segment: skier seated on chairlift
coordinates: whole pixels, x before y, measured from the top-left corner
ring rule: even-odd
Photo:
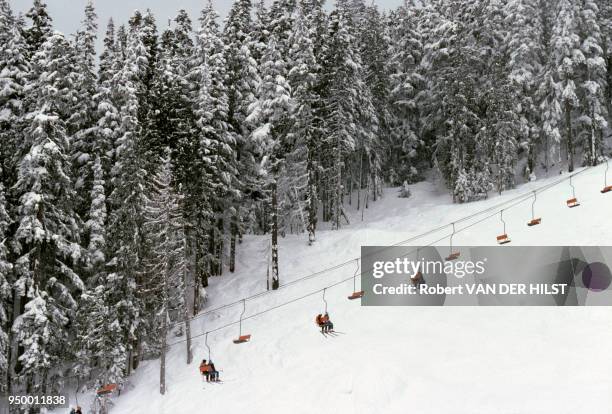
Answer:
[[[317,315],[316,320],[317,325],[321,328],[322,332],[328,332],[333,331],[333,324],[330,319],[328,314],[327,311],[324,315],[320,314]]]
[[[200,370],[201,374],[205,376],[207,382],[214,381],[216,382],[219,381],[219,373],[215,368],[215,366],[211,359],[208,364],[205,359],[204,359],[200,365]]]
[[[77,408],[72,408],[70,412],[70,414],[82,414],[82,411],[80,406],[75,407]]]
[[[207,364],[205,359],[203,359],[199,367],[200,373],[204,376],[205,376],[207,382],[209,381],[210,371],[210,366]]]

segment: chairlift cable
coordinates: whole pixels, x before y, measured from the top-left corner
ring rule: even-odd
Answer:
[[[506,210],[525,201],[526,197],[530,199],[532,194],[542,193],[561,184],[569,179],[571,181],[572,177],[577,176],[598,166],[590,166],[561,179],[531,191],[527,194],[523,194],[466,216],[460,218],[451,223],[442,225],[383,248],[377,250],[364,257],[369,257],[387,250],[392,247],[400,246],[423,238],[427,236],[441,231],[450,226],[470,220],[473,218],[494,210],[496,215],[499,208],[513,202],[518,202],[505,207]],[[280,285],[276,291],[289,287],[307,280],[315,278],[346,266],[359,258],[357,257],[338,264],[304,276]],[[265,290],[260,292],[200,313],[191,318],[190,321],[202,318],[208,315],[234,306],[240,303],[244,300],[248,301],[253,300],[271,293],[274,291]],[[185,321],[178,321],[169,325],[169,328],[182,325]],[[490,218],[490,215],[485,218]],[[447,237],[446,235],[442,240]],[[463,228],[465,229],[471,226]]]

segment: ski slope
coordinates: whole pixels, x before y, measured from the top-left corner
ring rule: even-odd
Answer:
[[[320,293],[243,322],[243,333],[253,334],[251,342],[239,345],[231,343],[238,334],[238,325],[208,335],[214,363],[221,371],[222,384],[204,384],[197,369],[201,358],[208,358],[203,336],[194,340],[194,363],[186,365],[184,343],[170,348],[167,364],[167,395],[159,395],[159,360],[145,361],[133,375],[126,390],[116,400],[112,413],[123,414],[215,413],[220,414],[322,413],[516,414],[611,413],[612,403],[612,313],[609,308],[511,307],[399,307],[364,308],[345,297],[352,292],[352,280],[326,291],[329,311],[338,331],[347,333],[334,338],[324,338],[314,324],[314,316],[324,309]],[[362,223],[360,211],[352,211],[351,224],[338,231],[319,231],[315,245],[307,247],[306,236],[288,236],[280,240],[280,271],[282,284],[359,256],[361,245],[390,245],[559,180],[557,174],[483,201],[455,206],[446,192],[426,181],[411,187],[412,198],[397,199],[396,189],[387,189],[384,199],[371,204]],[[574,181],[581,206],[571,210],[564,204],[572,193],[567,181],[537,196],[536,215],[543,218],[542,225],[530,228],[525,225],[531,218],[531,201],[525,202],[503,213],[513,245],[610,245],[612,241],[612,194],[602,195],[604,165],[579,174]],[[248,236],[240,246],[236,273],[211,279],[207,310],[265,290],[267,237]],[[247,302],[247,316],[297,298],[354,275],[355,263]],[[494,245],[501,228],[498,215],[455,235],[455,245]],[[193,320],[192,329],[194,336],[239,319],[243,306],[239,305]],[[422,245],[450,234],[450,227],[413,244]],[[182,339],[171,336],[169,343]]]

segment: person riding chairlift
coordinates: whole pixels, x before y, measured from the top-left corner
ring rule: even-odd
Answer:
[[[205,376],[207,382],[214,381],[219,381],[219,373],[215,368],[214,364],[211,359],[208,364],[205,359],[204,359],[200,365],[199,369],[200,369],[201,374]]]
[[[208,362],[211,369],[210,374],[210,381],[219,381],[219,371],[216,370],[213,362],[212,360]]]
[[[205,359],[203,359],[202,362],[199,367],[201,374],[205,376],[207,382],[209,381],[210,373],[210,368]]]
[[[324,315],[318,314],[316,318],[316,322],[318,326],[323,330],[321,331],[325,333],[328,332],[333,331],[333,324],[330,319],[328,314],[327,311]]]

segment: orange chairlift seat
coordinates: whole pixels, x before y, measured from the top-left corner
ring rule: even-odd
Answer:
[[[566,203],[569,208],[573,208],[581,205],[579,203],[575,193],[575,188],[572,182],[572,179],[573,175],[570,175],[569,181],[570,185],[572,188],[572,198],[568,199]]]
[[[541,224],[542,219],[540,218],[535,218],[531,220],[527,225],[530,227]]]
[[[534,199],[532,203],[531,209],[532,211],[532,219],[526,224],[530,227],[535,226],[541,224],[542,220],[541,218],[536,218],[535,215],[535,209],[534,211],[535,204],[537,200],[537,192],[533,190]]]
[[[99,388],[96,392],[96,394],[100,396],[109,394],[113,392],[117,389],[117,384],[111,383],[113,384],[107,384]]]
[[[353,293],[347,297],[349,300],[353,300],[361,298],[365,295],[363,290],[357,291],[356,286],[356,278],[359,271],[359,259],[356,259],[357,268],[353,277]]]
[[[245,299],[242,300],[243,304],[243,310],[240,317],[239,326],[239,336],[238,338],[233,340],[234,345],[235,344],[239,344],[247,342],[251,339],[251,335],[247,334],[243,335],[241,329],[243,317],[246,309]]]
[[[449,256],[444,260],[449,261],[457,260],[456,259],[460,257],[460,253],[459,251],[453,252],[453,238],[456,232],[455,227],[455,223],[452,223],[453,231],[453,232],[450,237],[450,252]]]
[[[612,185],[608,185],[607,180],[607,176],[609,168],[609,159],[607,159],[606,162],[606,167],[604,179],[604,187],[601,191],[602,194],[604,194],[612,191]]]
[[[569,208],[573,208],[579,206],[580,206],[580,204],[577,199],[578,198],[570,198],[572,199],[568,199],[566,203]]]
[[[506,232],[506,223],[503,218],[503,210],[501,210],[500,213],[500,219],[503,224],[503,234],[497,236],[497,243],[501,245],[506,244],[511,242],[511,241]]]
[[[503,234],[498,236],[497,237],[497,243],[501,245],[506,244],[511,242],[507,234]]]

